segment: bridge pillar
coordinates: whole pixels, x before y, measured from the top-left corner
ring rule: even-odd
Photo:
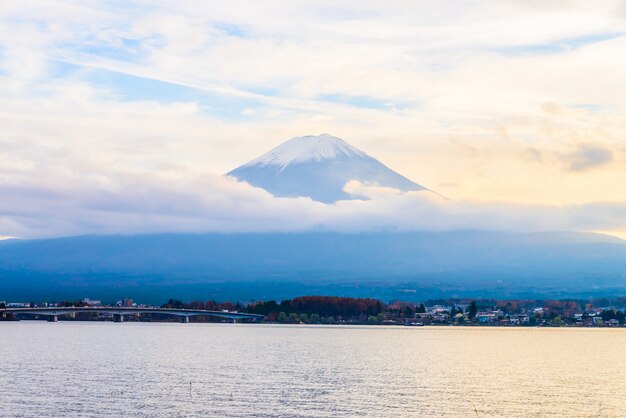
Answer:
[[[56,315],[50,315],[47,320],[49,322],[58,322],[58,316]]]
[[[11,321],[19,321],[19,319],[16,315],[9,313],[3,312],[1,316],[2,320]]]
[[[117,323],[123,323],[124,321],[123,315],[119,314],[114,314],[113,317],[113,321]]]
[[[190,321],[189,316],[181,316],[180,318],[180,322],[183,323],[189,323]]]

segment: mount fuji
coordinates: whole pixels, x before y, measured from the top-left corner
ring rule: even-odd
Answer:
[[[344,191],[347,182],[355,180],[367,186],[376,186],[397,189],[403,192],[412,191],[426,191],[429,190],[392,170],[374,158],[337,137],[327,134],[316,136],[305,136],[292,138],[261,156],[231,171],[227,175],[261,188],[278,197],[307,197],[325,203],[332,203],[342,200],[358,199],[362,197]]]

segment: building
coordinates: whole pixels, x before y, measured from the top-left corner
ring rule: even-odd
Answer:
[[[136,307],[137,305],[133,300],[129,298],[125,298],[120,301],[117,302],[116,305],[122,307]]]
[[[84,298],[83,301],[83,303],[87,304],[89,306],[101,306],[102,304],[103,303],[99,300],[92,300],[88,298]]]

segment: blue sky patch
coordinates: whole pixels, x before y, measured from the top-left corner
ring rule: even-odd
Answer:
[[[90,69],[80,75],[82,79],[97,87],[111,91],[118,95],[120,100],[127,101],[153,101],[161,103],[188,102],[197,103],[203,113],[226,119],[241,118],[243,109],[257,108],[262,104],[258,100],[247,98],[229,96],[164,81],[112,71],[97,69]],[[70,69],[72,65],[67,65],[66,72]]]
[[[348,105],[360,108],[366,108],[380,110],[389,110],[389,105],[379,100],[370,97],[362,96],[351,96],[336,94],[324,94],[318,96],[318,100],[329,102],[341,104]]]
[[[605,33],[601,34],[596,34],[560,40],[552,43],[512,46],[493,49],[494,51],[508,56],[530,55],[553,54],[565,52],[577,49],[592,44],[618,38],[625,35],[623,33]]]

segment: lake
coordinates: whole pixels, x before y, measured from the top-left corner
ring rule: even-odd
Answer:
[[[43,416],[213,416],[217,417],[264,416],[312,417],[495,416],[626,416],[626,329],[576,329],[452,327],[302,326],[254,324],[58,322],[0,322],[0,416],[38,417]]]

